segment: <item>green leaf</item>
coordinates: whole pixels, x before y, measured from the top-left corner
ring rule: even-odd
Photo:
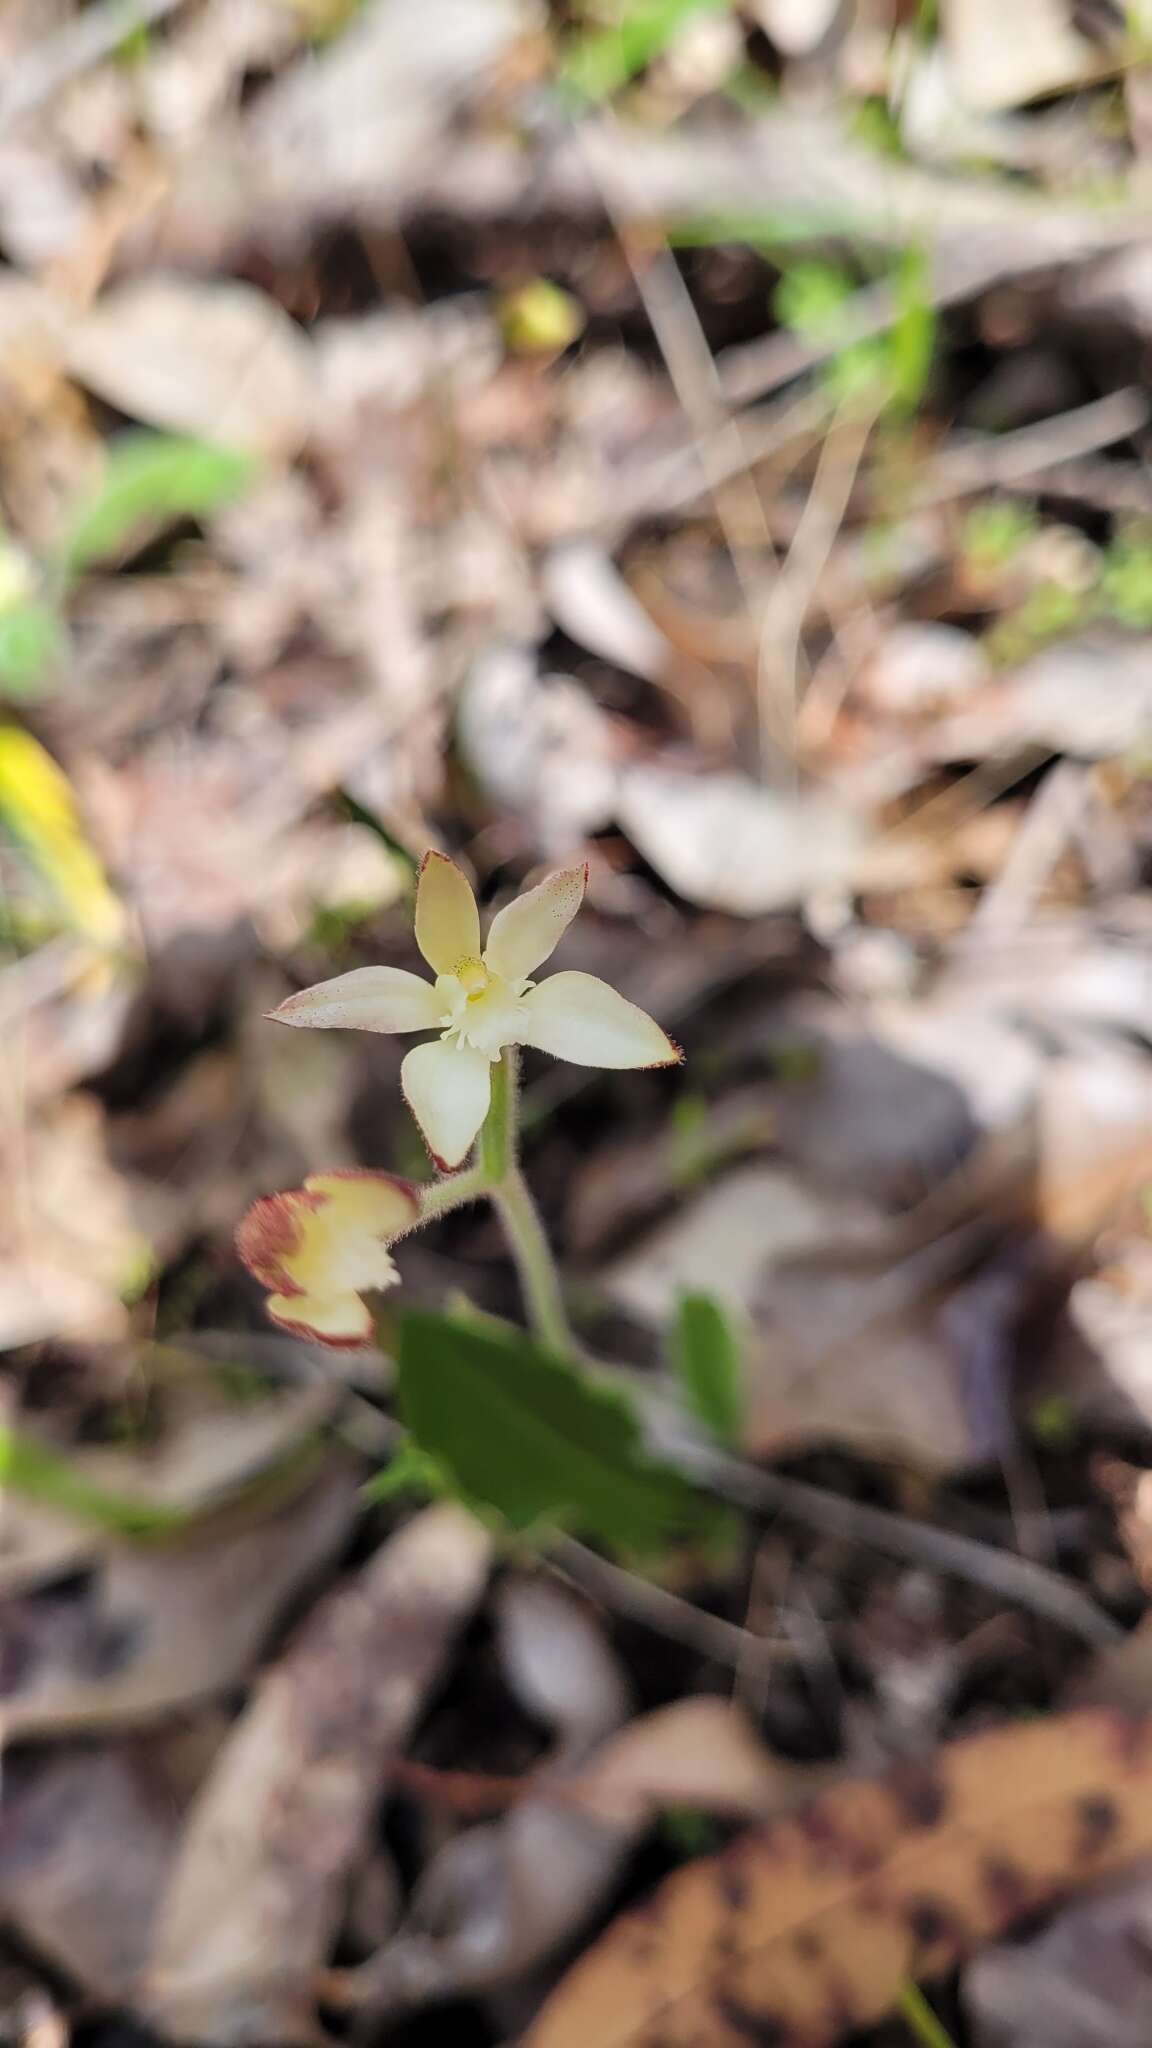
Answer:
[[[774,310],[781,324],[803,337],[820,341],[835,338],[842,329],[845,310],[855,288],[852,278],[838,266],[818,258],[803,258],[795,261],[783,273],[773,295]]]
[[[622,1550],[653,1555],[678,1537],[704,1535],[713,1525],[713,1506],[647,1454],[636,1417],[626,1397],[509,1328],[461,1322],[418,1310],[403,1317],[398,1357],[398,1394],[401,1417],[420,1448],[449,1476],[467,1504],[496,1510],[515,1530],[546,1522],[572,1527]]]
[[[59,622],[49,606],[33,601],[20,601],[0,611],[0,694],[10,699],[30,699],[39,695],[53,659],[60,652],[62,637]]]
[[[584,33],[571,43],[561,70],[561,82],[587,100],[601,101],[614,93],[663,52],[684,23],[704,9],[728,8],[732,0],[624,0],[619,21],[611,26]]]
[[[743,1416],[743,1396],[740,1352],[735,1332],[723,1307],[714,1297],[703,1293],[684,1293],[680,1298],[670,1340],[671,1361],[690,1408],[720,1445],[731,1446],[739,1441]]]
[[[131,1499],[96,1485],[72,1468],[66,1460],[28,1437],[0,1425],[0,1487],[8,1487],[118,1533],[139,1536],[159,1534],[184,1525],[189,1518],[185,1509]]]
[[[111,446],[101,489],[76,518],[64,546],[65,569],[74,575],[95,561],[117,553],[142,529],[184,518],[203,518],[245,489],[255,471],[251,458],[238,451],[190,438],[168,436],[141,431],[123,434]]]

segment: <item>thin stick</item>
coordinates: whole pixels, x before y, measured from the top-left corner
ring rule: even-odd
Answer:
[[[843,520],[879,408],[860,410],[858,405],[833,422],[821,450],[809,496],[784,563],[761,613],[757,681],[757,697],[763,771],[780,752],[795,765],[801,638],[805,620]]]
[[[765,563],[774,571],[777,557],[760,496],[750,473],[755,458],[745,444],[742,427],[735,419],[726,420],[711,355],[690,295],[666,246],[644,256],[637,256],[622,223],[613,224],[664,360],[673,389],[692,429],[694,447],[750,616],[756,618]],[[732,522],[724,492],[739,492],[744,517],[760,531],[760,552],[751,554],[738,527]]]
[[[612,1563],[573,1538],[559,1534],[550,1540],[551,1557],[543,1560],[555,1573],[655,1632],[686,1645],[706,1657],[737,1670],[752,1669],[757,1676],[796,1661],[800,1650],[789,1642],[778,1642],[710,1613],[657,1584]]]
[[[1052,767],[1032,799],[999,874],[986,890],[968,925],[966,937],[1002,936],[1023,929],[1037,897],[1072,837],[1088,806],[1092,791],[1090,772],[1082,762],[1065,760]]]
[[[672,1454],[683,1471],[711,1490],[755,1512],[781,1513],[826,1535],[869,1546],[899,1560],[927,1566],[973,1583],[1054,1623],[1096,1648],[1121,1640],[1124,1631],[1072,1582],[1046,1567],[965,1536],[877,1508],[744,1463],[702,1444],[684,1441],[682,1426]]]
[[[942,451],[933,464],[926,488],[913,494],[914,508],[923,509],[988,488],[1009,488],[1064,462],[1096,452],[1134,434],[1148,423],[1150,408],[1147,394],[1130,386],[1059,415],[1000,436],[984,435]]]

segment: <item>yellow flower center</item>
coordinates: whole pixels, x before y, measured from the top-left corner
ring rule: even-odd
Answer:
[[[506,1045],[516,1041],[521,1020],[520,992],[477,958],[466,958],[457,963],[452,973],[438,977],[435,986],[445,1005],[440,1020],[443,1039],[457,1048],[472,1048],[494,1061]]]
[[[474,1003],[482,997],[487,989],[489,977],[487,969],[480,958],[465,958],[457,964],[453,974],[465,993],[469,1003]]]

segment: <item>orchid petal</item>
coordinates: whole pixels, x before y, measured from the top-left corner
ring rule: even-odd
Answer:
[[[373,1335],[372,1313],[356,1294],[350,1294],[335,1300],[308,1297],[271,1296],[266,1304],[266,1311],[272,1321],[304,1339],[335,1346],[359,1347],[370,1342]]]
[[[550,977],[522,998],[521,1007],[524,1021],[519,1041],[557,1057],[582,1065],[616,1069],[647,1067],[677,1063],[683,1055],[653,1019],[596,976],[568,970]]]
[[[587,881],[587,863],[555,873],[533,889],[522,894],[497,913],[490,928],[484,958],[487,966],[510,983],[519,984],[549,957],[581,906]]]
[[[398,1275],[387,1245],[418,1220],[421,1204],[414,1188],[393,1176],[362,1170],[339,1170],[307,1177],[302,1187],[262,1198],[252,1206],[236,1234],[237,1251],[248,1268],[272,1293],[267,1312],[278,1323],[324,1343],[361,1344],[371,1336],[372,1318],[359,1297],[363,1290],[381,1291],[397,1283]]]
[[[420,1215],[419,1195],[410,1183],[390,1174],[372,1169],[338,1169],[310,1175],[303,1181],[303,1190],[324,1200],[327,1217],[348,1235],[361,1234],[389,1243],[413,1227]]]
[[[386,1034],[438,1028],[444,1004],[432,985],[410,971],[386,966],[365,966],[317,984],[288,997],[272,1014],[276,1021],[300,1027],[358,1029]]]
[[[421,954],[437,975],[454,972],[461,962],[480,957],[480,933],[479,916],[473,892],[461,869],[445,856],[433,850],[425,854],[417,887],[415,913],[415,937]]]
[[[472,1145],[488,1111],[491,1091],[490,1063],[484,1055],[468,1047],[455,1047],[438,1040],[414,1047],[402,1061],[401,1084],[407,1102],[420,1127],[433,1158],[442,1169],[459,1166]]]

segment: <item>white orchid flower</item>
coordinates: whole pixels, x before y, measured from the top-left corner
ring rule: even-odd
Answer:
[[[529,977],[547,960],[580,907],[587,880],[587,865],[557,872],[497,913],[482,951],[478,908],[469,883],[454,861],[430,851],[422,864],[416,897],[415,934],[420,951],[436,976],[433,984],[406,970],[382,965],[355,969],[289,997],[272,1015],[293,1026],[361,1029],[390,1034],[434,1029],[440,1036],[409,1051],[400,1070],[403,1092],[437,1164],[445,1170],[460,1165],[474,1141],[490,1107],[491,1065],[508,1045],[526,1045],[579,1064],[618,1070],[676,1063],[682,1054],[656,1022],[599,978],[584,972],[562,971],[537,984]]]

